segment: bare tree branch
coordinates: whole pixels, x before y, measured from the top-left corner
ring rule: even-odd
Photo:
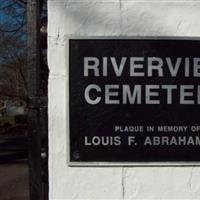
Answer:
[[[22,98],[25,96],[27,89],[27,84],[26,79],[24,74],[27,63],[26,62],[26,49],[27,51],[26,40],[26,8],[27,0],[4,0],[4,4],[1,4],[0,11],[0,15],[4,16],[0,22],[0,94],[8,97],[9,98],[13,98],[15,97]],[[46,8],[46,3],[41,9],[41,16],[44,17],[46,16],[45,12],[43,13],[44,8]],[[43,33],[42,42],[46,37],[46,32]],[[45,64],[44,63],[41,69],[44,73],[43,69]],[[43,24],[44,30],[47,26]],[[41,0],[42,2],[46,2],[46,0]],[[43,60],[44,55],[40,58]],[[18,88],[20,91],[18,94]],[[42,56],[42,49],[41,54]]]
[[[14,3],[11,3],[5,6],[1,7],[0,6],[0,10],[6,9],[10,7],[11,7],[16,4],[16,2],[12,2]]]
[[[3,32],[11,33],[14,32],[18,32],[21,28],[22,30],[22,27],[27,23],[21,23],[23,24],[19,24],[21,25],[15,29],[9,30],[4,29],[0,27],[0,31]]]

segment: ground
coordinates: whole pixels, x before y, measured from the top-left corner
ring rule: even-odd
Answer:
[[[16,164],[1,164],[0,167],[0,199],[3,200],[29,200],[29,189],[28,170],[28,165],[25,163],[20,163]]]

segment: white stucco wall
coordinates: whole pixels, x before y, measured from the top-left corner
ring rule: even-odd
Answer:
[[[67,50],[67,43],[69,36],[200,36],[200,0],[193,1],[189,0],[182,1],[178,0],[174,1],[170,0],[149,0],[143,1],[137,0],[49,0],[49,15],[48,40],[49,44],[48,53],[48,58],[50,70],[49,85],[49,165],[50,187],[50,200],[65,199],[200,199],[200,167],[122,167],[84,167],[68,167],[66,162],[67,156],[67,149],[68,119],[68,106],[67,85],[68,81]]]

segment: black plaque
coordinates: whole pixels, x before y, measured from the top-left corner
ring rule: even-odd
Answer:
[[[70,124],[69,147],[70,151],[69,160],[71,164],[76,163],[92,163],[96,162],[101,163],[131,164],[142,163],[171,163],[173,164],[194,162],[200,160],[200,41],[196,39],[102,39],[69,39],[69,94]]]

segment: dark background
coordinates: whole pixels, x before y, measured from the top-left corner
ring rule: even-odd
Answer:
[[[101,103],[94,105],[89,105],[84,98],[84,92],[86,87],[90,84],[96,84],[103,88],[105,84],[128,84],[133,86],[136,84],[146,85],[150,84],[161,85],[193,85],[197,86],[199,82],[199,78],[192,77],[193,68],[192,61],[190,68],[190,77],[184,77],[184,65],[181,63],[180,70],[176,77],[171,77],[168,68],[164,64],[164,77],[158,77],[156,73],[151,77],[129,77],[129,58],[126,63],[125,70],[121,77],[116,77],[111,65],[108,71],[108,77],[94,77],[93,73],[86,77],[83,76],[84,69],[83,62],[83,57],[98,57],[101,61],[103,57],[116,57],[119,64],[122,57],[146,57],[162,57],[160,58],[170,57],[175,61],[177,57],[190,58],[199,57],[200,47],[200,41],[194,40],[164,40],[142,39],[138,40],[130,39],[125,40],[121,39],[72,39],[70,43],[69,67],[70,101],[70,161],[74,161],[78,162],[85,161],[90,162],[94,161],[117,162],[138,162],[149,161],[153,162],[164,161],[200,161],[200,146],[143,146],[144,140],[147,135],[151,136],[158,135],[168,136],[199,135],[199,133],[159,133],[155,132],[151,133],[135,133],[137,146],[129,146],[124,142],[128,135],[134,135],[134,133],[126,133],[116,134],[114,131],[114,125],[139,125],[146,126],[150,125],[154,126],[161,125],[183,125],[188,126],[195,125],[199,125],[199,105],[180,105],[179,86],[177,92],[173,92],[173,105],[166,105],[166,90],[160,92],[159,100],[162,102],[158,105],[146,105],[144,101],[145,97],[143,87],[142,100],[142,105],[132,105],[128,104],[124,105],[105,105],[103,97]],[[118,146],[84,146],[84,136],[92,137],[93,136],[116,136],[120,134],[122,141],[122,145]],[[194,100],[196,100],[197,92],[194,92]],[[145,75],[148,68],[144,68]],[[148,65],[145,61],[144,67]]]

